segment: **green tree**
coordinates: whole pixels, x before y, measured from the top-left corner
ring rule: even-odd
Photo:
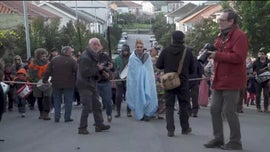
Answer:
[[[45,32],[44,33],[44,42],[45,40],[44,46],[49,50],[51,50],[53,48],[57,48],[57,49],[61,48],[60,32],[59,31],[60,20],[58,19],[52,19],[50,23],[45,25],[44,28]]]
[[[207,43],[214,43],[214,40],[218,34],[219,30],[218,29],[218,24],[212,21],[212,19],[205,19],[194,25],[194,29],[186,33],[186,37],[185,40],[186,44],[191,46],[195,49],[196,53],[197,54],[203,46]]]
[[[122,25],[126,25],[135,23],[136,21],[136,16],[134,14],[128,13],[121,13],[123,14],[118,14],[117,16],[117,20],[118,22],[117,23]]]
[[[31,49],[35,50],[37,48],[46,46],[45,45],[45,22],[44,18],[40,17],[39,17],[35,19],[34,19],[30,25],[29,32],[30,30],[30,37],[31,45]]]
[[[171,44],[171,35],[172,33],[175,29],[175,25],[173,24],[167,24],[166,19],[163,13],[160,13],[156,15],[155,18],[152,23],[152,30],[155,36],[157,41],[163,46],[167,46]]]
[[[270,22],[270,11],[269,13],[270,7],[270,1],[257,1],[251,0],[253,1],[234,1],[233,6],[234,9],[236,10],[240,17],[241,27],[247,34],[249,42],[250,53],[256,56],[258,51],[260,47],[270,48],[270,39],[268,38],[270,34],[270,26],[269,28]]]

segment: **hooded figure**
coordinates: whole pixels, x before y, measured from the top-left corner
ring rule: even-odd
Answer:
[[[180,31],[174,31],[172,34],[172,44],[168,47],[164,49],[160,54],[156,64],[156,67],[160,69],[164,69],[164,73],[177,72],[180,61],[183,55],[184,50],[186,49],[186,54],[184,58],[183,67],[181,72],[179,76],[180,77],[181,85],[175,89],[169,90],[165,90],[166,110],[166,117],[168,136],[170,137],[174,136],[175,127],[174,122],[174,113],[175,97],[179,98],[178,99],[179,107],[179,112],[180,122],[182,130],[182,134],[187,134],[191,132],[191,129],[189,125],[189,115],[188,111],[190,99],[189,90],[189,83],[188,81],[190,73],[191,75],[194,71],[194,65],[193,59],[194,61],[193,55],[191,51],[185,47],[184,42],[184,33]]]
[[[116,58],[114,62],[115,75],[115,79],[120,79],[120,75],[123,71],[127,65],[129,60],[130,53],[130,49],[129,45],[125,44],[122,47],[121,54],[118,56]],[[116,81],[116,109],[117,113],[115,116],[116,118],[120,117],[121,113],[121,105],[123,98],[124,95],[125,97],[126,89],[126,81],[122,80],[124,81]],[[127,106],[127,113],[128,117],[131,117],[131,111]]]

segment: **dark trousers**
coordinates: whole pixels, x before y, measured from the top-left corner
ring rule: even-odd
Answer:
[[[75,88],[74,91],[74,101],[77,101],[77,104],[80,104],[80,97],[79,92],[77,88]]]
[[[126,91],[125,82],[122,82],[124,83],[118,84],[116,86],[116,105],[117,113],[119,113],[120,115],[121,109],[121,104],[123,100],[123,94],[124,96]],[[131,112],[131,110],[127,105],[127,112]]]
[[[7,94],[8,98],[8,109],[11,110],[13,109],[14,99],[14,87],[11,87],[8,92]]]
[[[112,99],[113,105],[116,105],[116,88],[112,88]]]
[[[100,126],[103,125],[104,120],[103,120],[101,103],[99,101],[99,95],[97,90],[83,89],[79,89],[80,96],[82,105],[83,105],[81,115],[79,129],[86,129],[88,125],[88,119],[89,113],[93,112],[94,119],[95,123],[96,126]]]
[[[247,97],[246,89],[242,89],[241,91],[240,89],[240,96],[239,100],[237,104],[237,112],[241,112],[243,109],[243,99],[245,104],[246,103]]]
[[[260,83],[255,82],[257,83],[255,83],[256,91],[256,105],[257,109],[261,109],[261,104],[260,106],[261,98],[261,91],[263,91],[264,101],[264,109],[268,109],[269,100],[268,97],[269,99],[268,85],[268,81]]]
[[[50,102],[51,97],[47,96],[43,96],[45,97],[39,97],[37,98],[38,108],[40,112],[42,112],[49,113],[50,109],[50,105],[51,101]]]
[[[27,98],[28,103],[30,107],[34,107],[36,98],[33,96],[33,92],[31,93],[30,94]]]
[[[2,87],[0,87],[0,120],[1,122],[2,115],[4,112],[4,103],[5,99],[4,101],[5,97]]]
[[[183,89],[177,88],[173,90],[166,91],[165,95],[166,105],[166,119],[167,125],[166,127],[168,131],[173,131],[175,130],[174,119],[174,112],[175,100],[175,96],[177,97],[179,105],[179,115],[180,123],[182,130],[187,130],[189,127],[189,116],[188,112],[189,104],[189,90],[187,89]]]
[[[191,101],[192,105],[188,104],[190,105],[190,110],[193,114],[197,114],[198,112],[199,106],[198,101],[199,87],[198,85],[194,85],[194,86],[190,88],[190,93]]]

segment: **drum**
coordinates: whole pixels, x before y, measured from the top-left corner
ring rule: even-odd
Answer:
[[[258,83],[261,83],[270,79],[270,72],[269,71],[265,71],[267,72],[264,72],[256,76],[255,78]]]
[[[122,79],[126,79],[128,71],[128,66],[127,64],[120,74],[120,78]]]
[[[25,98],[30,94],[32,94],[30,93],[34,90],[32,90],[32,86],[26,84],[24,85],[19,89],[16,91],[16,94],[21,98]]]
[[[1,83],[1,87],[2,87],[4,93],[6,94],[9,90],[9,85],[3,82],[0,82]]]
[[[48,90],[51,86],[51,82],[50,82],[51,78],[50,76],[48,82],[50,83],[45,84],[43,82],[41,78],[37,83],[37,88],[42,91],[44,91]]]

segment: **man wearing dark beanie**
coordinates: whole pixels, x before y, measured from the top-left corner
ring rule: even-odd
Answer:
[[[167,125],[166,125],[168,136],[170,137],[174,136],[175,127],[174,122],[174,114],[175,96],[177,96],[179,107],[180,124],[182,129],[182,134],[186,135],[192,131],[189,124],[189,116],[188,112],[189,104],[189,85],[188,78],[190,74],[194,72],[194,68],[193,61],[194,59],[192,53],[184,44],[184,38],[185,36],[183,32],[179,31],[174,31],[172,34],[172,44],[163,50],[160,55],[155,66],[159,69],[164,69],[164,73],[177,72],[180,61],[183,55],[186,48],[186,54],[184,57],[183,67],[181,72],[179,76],[181,82],[180,86],[174,89],[170,90],[165,90],[166,112],[166,121]]]

